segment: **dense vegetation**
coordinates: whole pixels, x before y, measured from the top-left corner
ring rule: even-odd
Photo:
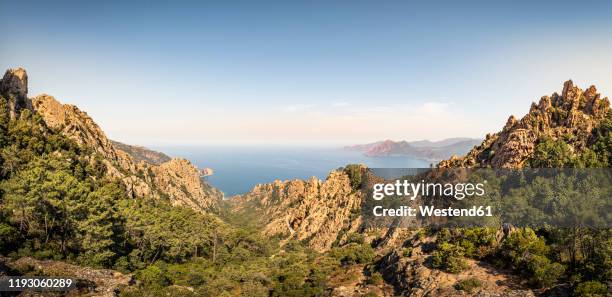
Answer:
[[[297,242],[289,242],[281,248],[278,241],[264,238],[243,218],[233,218],[223,221],[217,216],[201,214],[189,209],[170,206],[169,201],[150,199],[133,199],[128,197],[122,183],[107,177],[102,159],[90,148],[80,146],[47,126],[37,114],[23,110],[19,119],[10,119],[4,98],[0,99],[0,254],[11,257],[32,256],[37,258],[63,260],[82,265],[107,268],[134,273],[139,285],[124,290],[124,296],[162,295],[247,296],[318,296],[332,285],[330,276],[351,276],[345,271],[350,265],[372,269],[377,254],[360,234],[348,234],[342,244],[337,243],[328,253],[318,253]],[[465,257],[486,260],[524,275],[534,287],[550,287],[560,283],[570,283],[576,296],[605,296],[607,284],[612,278],[612,241],[610,229],[574,228],[554,228],[545,226],[539,229],[519,228],[500,241],[496,238],[498,230],[489,228],[443,229],[431,232],[437,237],[436,247],[431,256],[431,266],[454,274],[467,269]],[[612,112],[593,133],[587,149],[575,151],[563,140],[541,139],[529,164],[533,167],[609,167],[612,162]],[[558,179],[523,188],[514,198],[542,204],[554,190]],[[355,191],[363,184],[362,168],[355,165],[344,168]],[[481,286],[477,280],[467,280],[456,284],[459,290],[471,291]],[[374,284],[382,282],[381,273],[371,270],[367,282]],[[409,257],[412,251],[406,248],[403,255]],[[581,191],[593,190],[586,183]],[[581,208],[571,207],[579,216]]]
[[[457,273],[466,269],[464,257],[487,260],[501,267],[510,268],[525,277],[533,287],[547,288],[563,283],[572,285],[574,296],[607,296],[607,285],[612,279],[612,231],[608,228],[590,228],[585,225],[561,228],[545,222],[555,222],[553,217],[543,215],[538,209],[552,209],[554,214],[564,218],[574,218],[581,222],[591,222],[593,226],[604,226],[609,220],[610,200],[610,189],[605,187],[594,187],[590,178],[579,182],[575,180],[576,176],[564,175],[562,172],[548,178],[537,177],[528,183],[521,179],[520,187],[510,190],[503,203],[507,205],[504,213],[509,216],[516,216],[513,221],[522,221],[533,228],[519,228],[511,232],[500,241],[495,240],[497,230],[489,228],[445,229],[432,232],[437,236],[437,246],[431,257],[431,266],[453,273]],[[534,154],[528,162],[532,168],[609,168],[612,163],[612,112],[610,112],[589,138],[589,147],[576,151],[563,139],[542,138],[537,145]],[[457,289],[470,290],[477,286],[475,282],[457,283]],[[592,170],[592,176],[599,174],[609,174],[608,170]],[[587,200],[574,200],[578,193]],[[496,180],[489,177],[489,182]],[[505,188],[502,183],[499,188]]]
[[[232,226],[222,221],[216,215],[205,215],[186,208],[172,207],[168,201],[152,199],[133,199],[128,197],[122,182],[107,177],[102,159],[90,148],[80,146],[47,126],[39,115],[23,109],[19,119],[10,119],[4,99],[0,97],[0,213],[0,254],[14,258],[30,256],[41,259],[55,259],[98,268],[110,268],[135,274],[138,285],[124,290],[124,296],[160,295],[235,296],[319,296],[327,286],[327,276],[335,274],[342,275],[345,265],[370,263],[374,256],[373,248],[362,242],[348,242],[346,248],[338,247],[326,254],[319,254],[294,241],[286,244],[281,252],[277,241],[262,238],[246,221]]]
[[[488,261],[502,268],[509,268],[524,276],[535,287],[550,287],[560,283],[569,283],[582,292],[603,286],[612,278],[612,245],[611,232],[608,228],[603,230],[580,228],[569,229],[555,228],[541,229],[536,231],[530,228],[522,228],[515,230],[500,242],[495,240],[497,229],[487,228],[456,228],[437,231],[437,248],[432,255],[432,266],[454,273],[460,272],[466,269],[463,257],[469,257]]]
[[[529,166],[535,168],[560,168],[567,167],[608,168],[612,167],[612,111],[610,111],[607,116],[601,121],[600,125],[593,130],[591,136],[589,137],[587,147],[576,152],[567,142],[572,139],[573,135],[569,134],[555,140],[551,138],[544,138],[539,141],[531,158],[528,163]]]

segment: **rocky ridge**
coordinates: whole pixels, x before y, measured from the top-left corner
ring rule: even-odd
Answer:
[[[257,185],[251,192],[231,199],[234,206],[233,211],[238,213],[258,211],[262,213],[261,217],[266,219],[263,223],[263,234],[270,237],[279,236],[287,240],[292,239],[307,241],[312,248],[320,252],[328,250],[341,234],[349,230],[355,231],[360,226],[359,213],[363,197],[362,193],[352,188],[349,177],[345,172],[338,170],[331,172],[324,182],[314,177],[306,181],[302,180],[276,181],[272,183]]]
[[[249,193],[235,198],[235,210],[258,209],[264,221],[263,233],[269,236],[280,236],[286,239],[299,239],[319,251],[328,251],[334,242],[342,243],[343,234],[353,232],[365,234],[359,214],[351,211],[358,211],[365,198],[363,192],[351,189],[350,178],[342,171],[333,171],[325,182],[313,178],[309,180],[277,181],[270,184],[258,185]],[[482,143],[468,152],[464,157],[456,157],[440,162],[439,167],[468,167],[521,168],[533,155],[536,146],[542,138],[562,139],[578,152],[588,147],[592,132],[606,116],[610,109],[609,99],[601,97],[593,86],[584,91],[569,81],[564,84],[562,93],[542,97],[538,104],[532,104],[529,113],[519,120],[511,116],[500,133],[488,135]],[[387,283],[393,285],[396,295],[411,296],[491,296],[507,297],[522,296],[528,297],[537,295],[522,279],[512,272],[503,270],[473,259],[465,259],[469,269],[457,274],[449,273],[431,267],[428,262],[432,252],[430,246],[435,246],[435,238],[416,239],[409,229],[380,229],[384,235],[374,241],[366,236],[366,240],[376,245],[376,254],[380,257],[376,265]],[[460,291],[455,287],[459,281],[476,278],[482,286],[472,292]],[[356,296],[361,295],[357,288],[346,287],[338,296]],[[498,245],[507,230],[499,230]],[[408,256],[403,251],[407,246],[412,252]]]
[[[569,144],[574,151],[580,151],[586,148],[592,131],[610,110],[610,102],[607,97],[601,98],[594,85],[584,91],[573,84],[570,79],[564,83],[562,94],[554,93],[550,96],[542,96],[538,104],[532,103],[529,113],[519,120],[511,115],[501,131],[493,134],[487,134],[485,139],[481,144],[470,151],[463,157],[454,156],[447,160],[441,161],[438,166],[442,168],[457,167],[485,167],[490,166],[496,168],[519,168],[524,166],[526,162],[533,153],[538,141],[546,137],[556,140],[562,138]]]
[[[13,99],[16,104],[8,106],[11,112],[17,117],[21,109],[29,109],[41,116],[47,125],[51,128],[59,130],[65,135],[81,145],[89,147],[102,157],[109,176],[123,181],[130,196],[135,197],[145,197],[168,198],[175,205],[187,206],[201,212],[205,212],[217,208],[222,197],[222,193],[201,180],[199,170],[186,159],[173,159],[158,165],[137,160],[128,153],[115,147],[102,130],[88,114],[73,105],[62,104],[53,97],[45,94],[39,95],[31,99],[27,97],[27,75],[24,69],[19,68],[8,70],[1,81],[0,88],[6,96]]]
[[[538,104],[533,103],[528,114],[519,120],[511,116],[501,131],[494,134],[488,134],[483,142],[462,157],[454,157],[440,162],[438,166],[442,168],[472,167],[521,168],[527,165],[541,139],[563,140],[574,152],[579,153],[587,149],[591,142],[592,132],[610,112],[610,103],[608,98],[602,98],[593,85],[584,91],[579,88],[570,80],[564,83],[564,88],[560,95],[556,93],[541,98]],[[478,262],[471,259],[465,259],[470,268],[458,274],[451,274],[429,267],[427,260],[430,254],[425,247],[435,244],[435,238],[417,239],[404,237],[405,230],[396,229],[388,231],[381,242],[394,242],[382,245],[382,249],[387,250],[378,265],[386,280],[394,285],[396,293],[408,296],[455,296],[460,293],[452,287],[461,279],[476,278],[482,283],[482,287],[472,293],[462,292],[461,295],[476,296],[568,296],[566,288],[558,289],[566,293],[556,295],[555,290],[534,292],[522,280],[512,273],[499,270],[484,262]],[[497,238],[498,244],[505,235],[514,232],[513,228],[499,230]],[[402,249],[407,246],[413,251],[410,256],[402,255]]]

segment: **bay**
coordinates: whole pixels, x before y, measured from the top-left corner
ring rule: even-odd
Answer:
[[[256,185],[262,183],[269,183],[275,180],[308,179],[313,176],[325,179],[331,171],[349,164],[363,164],[371,168],[428,168],[432,162],[406,156],[368,157],[357,151],[348,151],[341,148],[329,147],[247,147],[241,146],[225,147],[219,146],[207,147],[185,146],[173,146],[171,147],[156,147],[155,149],[174,157],[186,158],[199,168],[208,167],[214,169],[214,175],[204,178],[207,182],[224,192],[226,197],[248,192]]]

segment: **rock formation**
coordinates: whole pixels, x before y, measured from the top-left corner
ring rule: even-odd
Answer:
[[[80,145],[85,145],[95,149],[96,152],[102,155],[105,159],[113,161],[118,161],[119,157],[115,149],[102,130],[87,113],[80,110],[75,105],[62,104],[53,97],[46,94],[42,94],[32,98],[32,104],[34,111],[41,115],[48,127],[54,128],[62,130],[63,134],[74,140]]]
[[[307,181],[300,180],[282,181],[275,181],[274,183],[257,185],[252,191],[244,195],[233,198],[231,202],[235,204],[234,211],[261,211],[264,222],[263,233],[268,236],[280,236],[286,239],[295,239],[308,242],[311,247],[319,251],[327,251],[341,234],[349,230],[354,230],[359,227],[360,222],[358,217],[363,197],[362,193],[353,189],[347,174],[341,171],[332,171],[326,180],[322,181],[314,177]]]
[[[603,99],[594,86],[589,87],[585,92],[569,81],[565,82],[561,95],[556,93],[541,98],[538,104],[533,103],[528,114],[519,120],[511,115],[501,132],[493,134],[488,134],[482,144],[474,148],[465,157],[453,157],[439,163],[439,167],[485,167],[490,166],[496,168],[521,168],[533,153],[538,141],[546,137],[554,139],[562,138],[576,151],[580,151],[586,148],[591,132],[606,115],[610,109],[610,103],[607,97]]]
[[[465,259],[469,269],[457,274],[449,273],[436,269],[430,268],[428,262],[429,254],[425,247],[434,243],[436,238],[429,237],[417,240],[408,240],[405,244],[411,248],[411,255],[404,255],[401,248],[392,249],[380,259],[377,265],[386,281],[394,285],[397,295],[418,297],[433,296],[455,296],[459,295],[466,296],[515,297],[535,297],[534,293],[530,290],[516,289],[522,287],[520,278],[507,271],[500,270],[486,263],[470,259]],[[473,292],[460,292],[455,287],[458,281],[475,278],[481,282],[481,286]]]
[[[27,75],[24,69],[19,68],[12,70],[8,70],[0,84],[0,91],[10,98],[9,111],[12,116],[17,116],[21,110],[28,109],[40,115],[48,127],[59,130],[65,135],[79,144],[90,148],[96,153],[102,157],[109,176],[123,181],[130,196],[135,197],[146,197],[169,198],[174,205],[187,206],[201,212],[216,209],[222,197],[222,193],[201,180],[198,169],[187,160],[181,159],[173,159],[158,165],[148,163],[144,161],[136,160],[128,153],[115,147],[102,130],[89,115],[75,106],[61,103],[51,96],[43,94],[30,99],[27,98]]]
[[[26,71],[22,68],[16,68],[14,69],[10,69],[6,71],[4,76],[0,81],[0,94],[7,96],[9,114],[12,119],[17,117],[22,109],[31,109],[31,103],[27,96],[28,91],[27,87],[28,79]]]

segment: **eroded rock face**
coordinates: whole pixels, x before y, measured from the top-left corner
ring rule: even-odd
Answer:
[[[128,196],[137,197],[169,198],[174,205],[187,206],[201,212],[209,211],[217,208],[223,194],[201,180],[199,170],[188,161],[183,159],[173,159],[158,165],[142,161],[137,161],[128,153],[115,147],[102,130],[88,114],[75,106],[61,103],[51,96],[43,94],[30,99],[27,98],[27,75],[24,69],[8,70],[0,84],[3,96],[8,96],[9,108],[16,116],[22,109],[26,108],[38,113],[49,127],[60,130],[63,134],[81,145],[89,147],[102,157],[107,169],[107,174],[111,177],[120,179],[125,184]]]
[[[28,77],[26,71],[22,68],[17,68],[13,69],[10,69],[6,71],[3,77],[0,81],[0,94],[6,97],[8,104],[8,109],[10,117],[13,119],[17,117],[22,109],[31,109],[31,105],[27,95],[28,91],[27,87],[28,81]]]
[[[546,137],[554,139],[565,137],[568,144],[576,151],[580,151],[587,147],[587,143],[591,132],[606,115],[610,109],[610,103],[607,97],[603,99],[594,86],[589,87],[586,91],[581,90],[570,81],[565,82],[561,95],[555,93],[550,96],[545,96],[541,98],[538,104],[533,103],[528,114],[519,120],[511,116],[501,131],[487,136],[480,146],[473,149],[465,156],[460,158],[456,157],[440,162],[438,167],[482,167],[491,166],[495,168],[521,168],[533,153],[539,139]]]
[[[359,227],[360,221],[357,214],[360,210],[363,195],[359,192],[352,189],[348,175],[341,171],[333,171],[324,182],[314,177],[309,180],[274,181],[274,183],[257,185],[252,191],[244,195],[233,198],[232,202],[236,204],[234,211],[253,211],[248,208],[257,208],[262,211],[266,219],[263,233],[268,236],[280,236],[287,239],[296,239],[302,241],[307,241],[312,248],[318,251],[327,251],[338,237],[349,230],[354,230]]]
[[[202,182],[199,170],[186,159],[171,159],[170,161],[163,163],[158,166],[150,166],[154,175],[153,180],[153,184],[157,185],[160,191],[174,198],[173,205],[179,205],[197,209],[208,210],[217,208],[222,195],[219,191]]]
[[[101,129],[86,112],[83,112],[74,105],[62,104],[53,97],[45,94],[36,96],[32,100],[32,104],[35,111],[43,117],[47,126],[58,129],[61,129],[64,134],[81,145],[87,145],[94,149],[106,159],[113,161],[118,161],[118,156],[112,144]]]
[[[74,140],[79,144],[89,146],[104,157],[108,175],[122,180],[126,186],[129,195],[136,197],[143,197],[148,196],[169,198],[174,205],[180,205],[190,207],[198,211],[204,212],[218,207],[218,203],[222,197],[222,193],[202,181],[197,168],[188,161],[183,159],[172,159],[159,165],[152,164],[142,161],[137,161],[129,154],[116,148],[96,123],[84,112],[79,110],[76,106],[61,104],[51,96],[41,95],[32,99],[34,110],[43,117],[48,126],[61,130],[63,134]]]
[[[28,78],[25,69],[21,68],[16,68],[14,69],[8,69],[3,77],[0,89],[1,92],[11,94],[20,97],[27,97],[27,93],[28,91],[27,87],[28,83]]]

